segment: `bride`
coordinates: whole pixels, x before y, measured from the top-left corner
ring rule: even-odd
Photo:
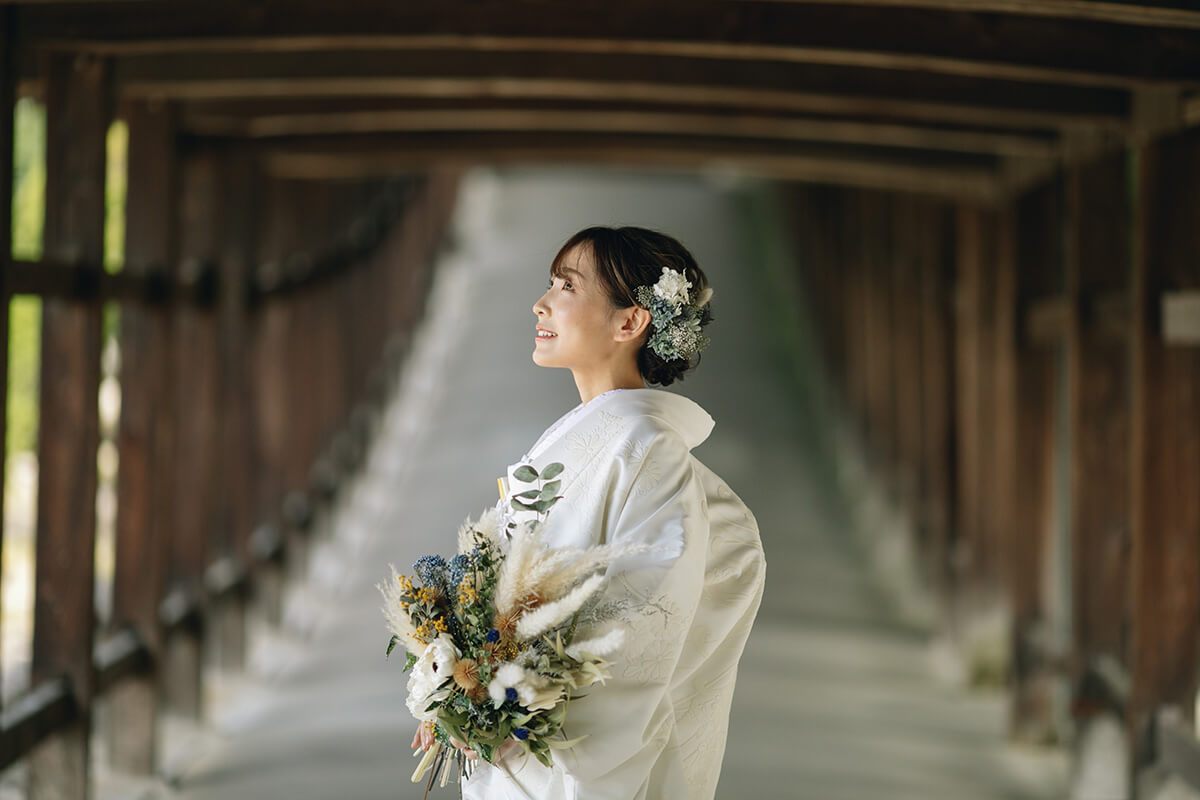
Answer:
[[[548,289],[532,308],[537,317],[533,359],[538,366],[570,368],[582,402],[549,427],[501,481],[500,511],[512,522],[532,513],[512,510],[507,499],[524,488],[514,473],[522,465],[564,464],[562,500],[546,520],[546,537],[553,546],[584,548],[611,542],[652,545],[654,550],[615,561],[608,569],[604,600],[618,608],[625,635],[623,647],[610,656],[612,678],[569,703],[564,729],[569,738],[587,736],[570,750],[555,751],[553,768],[523,755],[514,740],[499,749],[494,765],[481,761],[463,785],[464,797],[485,800],[710,800],[714,796],[724,750],[737,666],[762,596],[765,566],[755,518],[729,487],[690,453],[712,431],[714,420],[694,401],[647,385],[667,386],[685,376],[708,341],[702,331],[711,318],[708,281],[687,249],[673,238],[647,229],[592,227],[571,236],[552,262]],[[428,749],[433,736],[422,727],[412,745]]]

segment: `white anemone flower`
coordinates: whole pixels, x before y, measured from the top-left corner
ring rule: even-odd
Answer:
[[[688,290],[692,285],[683,273],[664,267],[660,278],[653,288],[654,294],[674,305],[684,305],[688,303]]]
[[[419,720],[434,719],[437,711],[425,711],[428,704],[438,696],[440,686],[448,678],[452,676],[457,660],[457,655],[453,644],[449,637],[443,634],[426,646],[424,650],[414,665],[407,686],[408,692],[407,705],[411,713]]]

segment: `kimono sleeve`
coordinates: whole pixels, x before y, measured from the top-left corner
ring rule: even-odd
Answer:
[[[578,800],[626,800],[643,797],[646,784],[672,733],[675,718],[668,691],[685,639],[695,615],[703,584],[708,532],[704,490],[686,445],[674,432],[658,430],[647,440],[633,441],[622,462],[623,479],[616,480],[613,490],[625,496],[608,539],[623,544],[647,544],[657,547],[653,552],[616,561],[609,567],[605,600],[622,607],[617,623],[625,628],[625,644],[610,657],[612,679],[585,689],[586,696],[570,703],[564,727],[568,737],[588,736],[571,750],[555,753],[565,770],[575,778]]]

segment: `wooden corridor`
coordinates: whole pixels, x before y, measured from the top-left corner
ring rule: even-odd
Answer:
[[[404,712],[401,664],[383,659],[377,583],[390,563],[407,564],[426,552],[445,552],[458,522],[493,501],[494,474],[526,450],[547,423],[579,401],[568,372],[538,369],[529,359],[532,300],[537,298],[560,234],[599,219],[629,218],[679,234],[694,250],[721,297],[720,333],[697,372],[676,389],[698,401],[718,419],[713,436],[695,452],[729,481],[757,514],[769,563],[766,595],[740,673],[719,797],[770,800],[848,800],[884,796],[898,800],[1047,800],[1064,796],[1065,757],[1007,745],[1004,694],[997,689],[979,694],[936,676],[929,631],[898,615],[852,538],[849,505],[863,498],[841,496],[820,477],[835,468],[814,445],[827,421],[794,413],[818,387],[793,383],[785,358],[801,356],[799,343],[765,339],[761,311],[773,290],[764,259],[786,257],[785,229],[765,243],[743,192],[721,192],[699,179],[561,171],[474,174],[465,184],[457,216],[458,246],[438,263],[438,282],[394,405],[387,412],[366,467],[336,507],[310,563],[310,577],[290,595],[285,633],[260,640],[249,677],[221,681],[212,712],[216,735],[191,754],[174,792],[158,785],[153,796],[195,800],[226,798],[419,798],[423,789],[408,782],[413,721]]]
[[[412,467],[382,460],[377,477],[362,471],[381,419],[406,395],[414,334],[443,248],[474,264],[542,263],[551,244],[599,215],[693,231],[719,264],[757,263],[724,283],[759,274],[769,287],[721,312],[742,321],[730,375],[773,353],[743,381],[776,380],[759,420],[796,428],[796,445],[764,465],[754,459],[775,446],[757,427],[707,446],[757,510],[779,497],[844,500],[813,517],[815,561],[772,559],[786,589],[768,600],[758,669],[799,648],[803,675],[835,675],[849,682],[793,712],[831,719],[859,693],[883,719],[908,708],[893,695],[871,696],[878,664],[897,665],[899,690],[934,708],[954,693],[927,680],[922,639],[933,635],[939,669],[961,683],[1004,689],[1004,700],[956,700],[929,733],[948,748],[908,754],[953,783],[925,784],[908,773],[829,790],[828,796],[959,791],[977,783],[1002,796],[1035,796],[1062,775],[1016,784],[999,739],[1069,751],[1077,800],[1097,800],[1084,777],[1103,773],[1104,800],[1200,791],[1200,130],[1200,10],[1187,0],[446,0],[442,2],[245,0],[0,0],[0,187],[13,184],[14,105],[19,97],[45,108],[43,222],[37,255],[13,258],[11,193],[0,191],[0,373],[8,372],[10,302],[31,295],[42,305],[34,574],[28,684],[1,674],[0,761],[36,800],[82,800],[98,776],[174,774],[164,734],[181,722],[202,740],[226,678],[251,663],[248,631],[287,631],[284,597],[338,560],[319,545],[335,511],[369,540],[372,483]],[[492,225],[540,242],[446,231],[463,170],[477,166],[614,168],[660,203],[623,198],[616,212],[517,226],[525,205],[547,209],[532,177],[494,186]],[[97,457],[104,436],[118,454],[112,607],[96,604]],[[122,264],[106,239],[107,135],[118,118],[129,132]],[[119,308],[121,416],[113,431],[102,431],[96,413],[106,309]],[[802,761],[751,738],[730,769],[853,772],[816,742]],[[492,473],[570,399],[547,394],[536,413],[470,468]],[[747,415],[715,367],[690,382],[720,421]],[[876,741],[827,721],[821,733],[876,744],[880,761],[904,762],[896,727]],[[796,472],[757,499],[763,471]],[[824,642],[840,657],[828,663],[808,661]],[[624,192],[591,173],[596,192]],[[736,231],[719,221],[742,208]],[[696,218],[668,214],[675,199]],[[770,741],[792,741],[788,723]]]

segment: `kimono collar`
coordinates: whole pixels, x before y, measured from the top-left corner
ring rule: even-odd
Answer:
[[[689,398],[662,389],[642,389],[631,389],[618,392],[607,403],[607,411],[625,416],[644,415],[655,419],[678,433],[690,450],[707,439],[715,424],[711,416],[700,406]]]

